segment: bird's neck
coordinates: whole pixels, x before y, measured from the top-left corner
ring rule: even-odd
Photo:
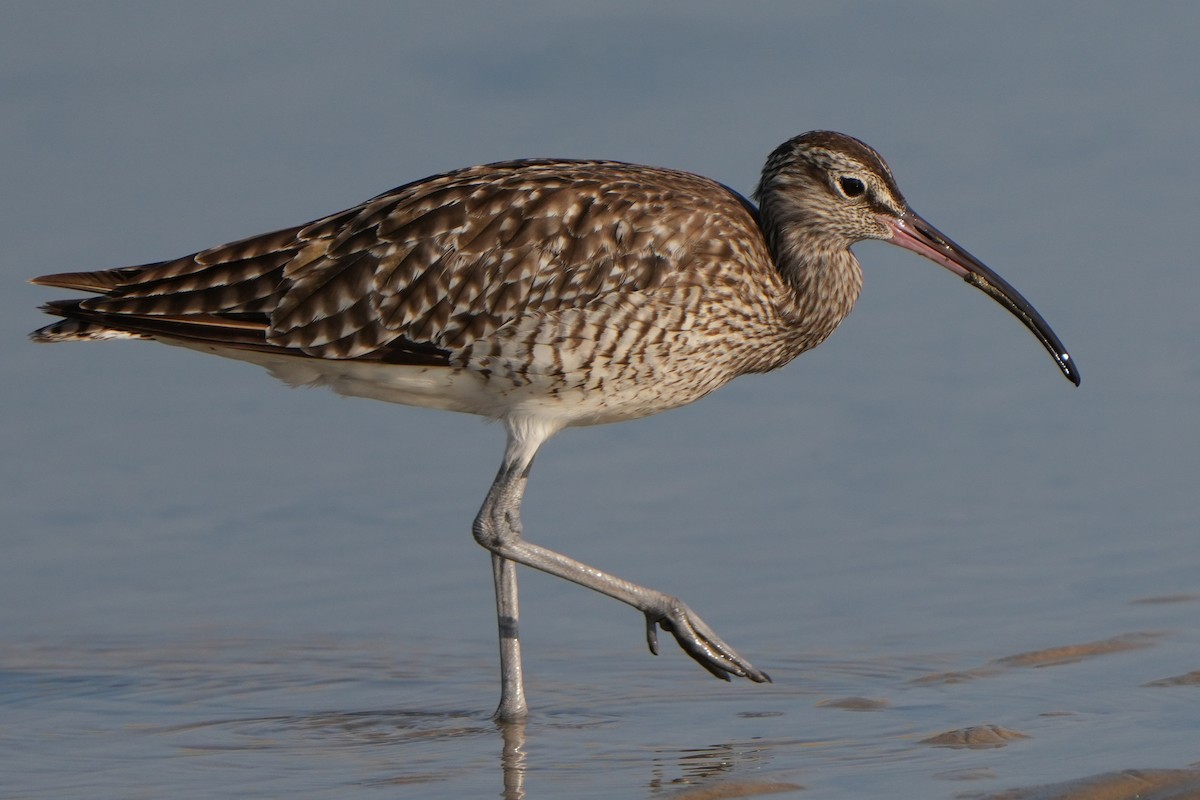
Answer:
[[[793,323],[805,340],[805,350],[824,340],[849,313],[857,299],[862,285],[862,274],[857,260],[846,245],[834,245],[825,238],[815,234],[816,220],[794,219],[779,220],[772,215],[770,205],[766,204],[762,211],[762,223],[768,246],[780,276],[792,292],[788,302]]]

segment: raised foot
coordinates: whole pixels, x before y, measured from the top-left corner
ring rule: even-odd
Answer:
[[[647,629],[647,641],[652,654],[659,655],[657,632],[658,627],[672,634],[684,651],[714,676],[726,681],[731,680],[731,676],[743,677],[755,682],[772,682],[767,674],[757,669],[717,636],[705,622],[681,601],[676,598],[668,598],[661,606],[645,610]]]

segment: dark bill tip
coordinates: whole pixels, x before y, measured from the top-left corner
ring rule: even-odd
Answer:
[[[1011,285],[963,248],[944,235],[914,212],[907,210],[900,218],[880,213],[879,219],[893,231],[892,243],[918,253],[954,273],[985,293],[1019,319],[1034,335],[1052,356],[1067,379],[1077,386],[1081,383],[1077,366],[1060,340],[1037,310]]]

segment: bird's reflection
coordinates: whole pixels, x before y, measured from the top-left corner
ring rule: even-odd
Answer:
[[[521,800],[525,797],[526,741],[526,722],[522,719],[514,721],[496,721],[497,726],[502,738],[501,765],[505,800]]]

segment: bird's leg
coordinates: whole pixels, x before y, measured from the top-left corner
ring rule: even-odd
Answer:
[[[508,574],[513,562],[529,566],[589,588],[632,606],[646,615],[647,639],[651,652],[658,654],[657,627],[671,633],[686,653],[717,677],[728,681],[731,676],[745,677],[756,682],[770,681],[768,675],[754,667],[717,636],[707,624],[678,598],[630,582],[523,539],[519,511],[532,459],[531,453],[527,459],[507,456],[476,519],[473,530],[476,540],[493,553],[500,618],[502,666],[502,701],[497,717],[517,718],[525,713],[521,680],[516,623],[516,580]]]
[[[519,634],[518,588],[515,563],[493,549],[492,562],[498,620],[502,691],[500,703],[493,717],[498,721],[507,722],[523,719],[527,715]],[[528,469],[514,481],[504,483],[499,479],[511,466],[507,460],[493,485],[475,522],[475,536],[479,541],[482,531],[493,529],[497,525],[520,537],[520,520],[514,513],[510,519],[502,513],[500,519],[495,518],[492,508],[507,505],[502,495],[516,490],[516,498],[514,508],[518,508]]]
[[[515,563],[493,552],[492,559],[498,619],[502,690],[501,701],[494,715],[495,719],[502,722],[520,720],[527,714],[527,707],[524,691],[519,629],[518,589]]]

